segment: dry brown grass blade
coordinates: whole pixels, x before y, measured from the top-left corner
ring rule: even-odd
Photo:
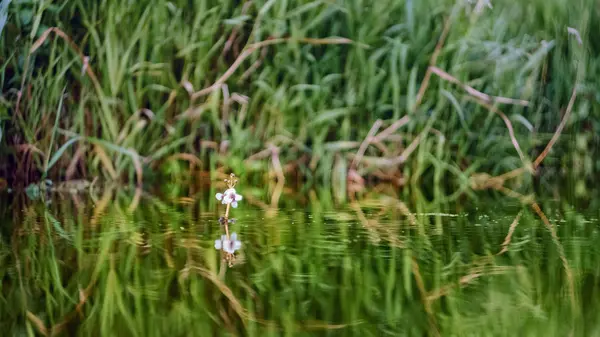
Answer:
[[[202,162],[196,155],[189,153],[178,153],[170,156],[166,159],[167,161],[176,160],[184,160],[189,162],[189,163],[198,167],[202,167]]]
[[[220,290],[222,294],[226,296],[232,305],[233,309],[243,321],[245,326],[247,321],[253,321],[270,327],[276,329],[281,329],[276,322],[257,318],[255,317],[245,309],[237,299],[229,287],[223,282],[213,273],[206,269],[198,266],[188,266],[181,271],[181,275],[187,275],[192,270],[197,272],[204,277],[212,282]],[[334,324],[318,321],[306,321],[299,325],[298,328],[308,329],[312,330],[319,329],[341,329],[353,325],[357,325],[362,323],[362,321],[358,321],[346,324]],[[243,287],[252,291],[246,284]]]
[[[377,231],[373,226],[373,222],[368,219],[367,218],[364,214],[359,204],[353,201],[350,205],[351,208],[355,210],[356,213],[359,220],[365,229],[369,232],[371,241],[375,244],[378,244],[381,240],[381,238],[377,232]]]
[[[410,119],[406,114],[405,116],[396,121],[391,125],[387,128],[385,129],[374,137],[373,138],[373,142],[380,142],[386,139],[390,136],[399,128],[407,124],[410,120]]]
[[[415,111],[421,103],[425,93],[428,87],[431,76],[431,66],[435,66],[438,57],[444,44],[447,37],[452,24],[453,17],[449,16],[445,21],[443,30],[430,59],[429,66],[427,70],[417,95],[414,106],[412,111]]]
[[[429,293],[427,296],[428,301],[433,301],[438,299],[446,295],[453,289],[458,285],[462,287],[468,285],[473,281],[483,276],[490,275],[499,275],[504,274],[510,271],[514,270],[514,267],[496,266],[491,266],[488,271],[481,267],[476,267],[471,269],[468,274],[460,278],[458,284],[454,283],[443,286]]]
[[[413,256],[412,261],[412,271],[414,276],[426,311],[431,328],[435,336],[440,336],[440,332],[438,329],[436,320],[433,311],[431,307],[431,300],[428,298],[423,279],[420,270],[419,266],[415,258]]]
[[[48,336],[48,331],[44,324],[42,320],[34,314],[27,310],[26,315],[28,319],[37,329],[43,336]]]
[[[244,200],[245,200],[250,204],[256,206],[260,208],[264,211],[266,211],[270,209],[270,206],[262,201],[263,200],[250,196],[252,195],[246,195],[248,196],[244,196]]]
[[[261,52],[260,57],[243,73],[238,81],[238,84],[244,81],[261,66],[263,62],[267,55],[267,51],[269,51],[265,48],[263,48]]]
[[[235,335],[235,327],[224,308],[219,308],[218,311],[219,311],[219,315],[221,318],[223,322],[221,326],[222,330],[224,328],[229,334],[234,335]]]
[[[400,164],[405,162],[408,158],[416,149],[420,143],[422,138],[422,135],[418,135],[409,145],[403,152],[400,156],[391,161],[391,165],[395,165]]]
[[[488,94],[483,93],[468,85],[463,83],[453,76],[443,70],[439,68],[434,66],[430,66],[431,71],[438,76],[443,79],[460,86],[470,95],[484,102],[489,103],[499,103],[516,105],[527,106],[531,103],[525,100],[515,99],[505,97],[486,95]]]
[[[234,43],[238,36],[241,27],[242,29],[244,25],[237,25],[237,26],[233,28],[231,33],[225,44],[221,53],[221,57],[224,57],[232,48],[232,47],[237,47]],[[247,1],[243,4],[242,9],[240,15],[246,15],[249,8],[253,5],[252,1]],[[240,51],[236,48],[234,48],[234,54],[237,58],[238,51]]]
[[[80,290],[80,299],[74,310],[65,316],[62,320],[51,328],[50,336],[55,336],[60,334],[71,320],[78,314],[82,314],[81,310],[86,303],[90,296],[94,285],[95,285],[96,279],[93,279],[90,283],[86,289]]]
[[[502,250],[495,255],[500,255],[506,252],[511,241],[512,236],[517,226],[521,216],[522,216],[522,211],[520,211],[512,222],[508,232],[503,243],[502,244]]]
[[[364,157],[363,155],[362,161],[368,162],[369,165],[376,167],[388,167],[403,164],[419,145],[423,135],[418,135],[404,151],[398,156],[393,158],[369,157]],[[348,154],[352,157],[354,157],[354,154]]]
[[[567,107],[564,115],[560,123],[548,144],[542,152],[536,159],[533,164],[533,168],[536,169],[538,167],[548,154],[560,136],[571,114],[577,95],[577,84],[575,84]]]
[[[508,196],[519,200],[522,204],[529,205],[534,201],[534,199],[532,195],[527,196],[519,193],[503,186],[499,186],[495,188],[495,189],[503,193]]]
[[[361,144],[350,166],[351,169],[355,169],[360,162],[366,150],[373,140],[373,138],[379,129],[382,125],[382,121],[379,119],[377,119],[369,131],[366,137]]]
[[[200,143],[200,147],[203,148],[208,148],[212,149],[217,150],[219,149],[219,145],[217,142],[205,140],[201,140]]]
[[[137,188],[136,186],[134,197],[133,196],[132,201],[130,204],[128,208],[128,211],[131,212],[135,211],[139,205],[142,195],[142,190],[140,186],[138,186]]]
[[[572,271],[565,254],[564,249],[561,243],[557,234],[556,229],[550,222],[544,213],[536,202],[531,203],[532,208],[538,215],[549,231],[556,246],[558,250],[560,258],[564,267],[569,287],[569,291],[571,302],[573,316],[577,313],[577,308],[575,289],[574,279]]]
[[[417,220],[415,216],[409,209],[405,203],[400,200],[398,200],[397,199],[396,206],[401,212],[403,214],[408,218],[410,223],[412,227],[417,227]]]
[[[250,156],[244,160],[244,164],[249,164],[249,162],[268,158],[270,155],[271,159],[271,163],[273,167],[273,172],[268,173],[270,176],[275,175],[279,184],[285,182],[285,176],[284,172],[283,167],[279,158],[280,148],[271,143],[269,143],[266,148]]]
[[[346,328],[350,326],[355,326],[364,323],[360,320],[355,322],[344,324],[333,324],[324,322],[312,321],[306,321],[301,323],[300,326],[303,330],[337,330]]]
[[[69,36],[57,27],[52,27],[44,31],[39,38],[35,41],[30,49],[28,57],[26,63],[26,68],[28,67],[30,54],[32,54],[44,43],[51,33],[53,33],[61,38],[66,41],[69,46],[77,53],[81,60],[82,68],[92,81],[94,85],[99,92],[102,92],[101,86],[99,82],[88,61],[87,57],[83,54],[81,50]],[[23,76],[22,89],[23,87],[26,76]]]
[[[99,145],[95,145],[94,147],[94,151],[98,157],[102,164],[104,168],[109,174],[112,180],[116,180],[118,177],[116,170],[115,170],[113,165],[105,150]]]
[[[400,171],[396,171],[392,173],[384,172],[384,171],[380,169],[376,169],[371,172],[371,175],[377,178],[383,183],[390,183],[397,187],[399,186],[403,186],[407,183],[405,178]]]
[[[248,320],[257,322],[265,324],[270,322],[263,320],[256,319],[246,310],[235,296],[230,288],[223,282],[213,273],[206,269],[198,266],[190,266],[180,271],[183,273],[189,273],[190,270],[198,273],[205,278],[212,282],[219,290],[229,301],[232,308],[242,320],[245,327]]]
[[[505,124],[509,132],[510,137],[513,145],[518,153],[521,160],[525,166],[529,165],[526,162],[525,157],[522,151],[516,138],[512,124],[510,120],[504,113],[494,106],[489,104],[477,97],[468,97],[470,99],[486,108],[487,109],[501,117]]]
[[[280,151],[279,147],[277,147],[271,144],[269,144],[269,148],[271,152],[271,154],[272,164],[276,174],[277,178],[278,184],[283,184],[285,181],[285,177],[279,157],[279,153]]]
[[[181,197],[177,199],[177,203],[183,205],[190,205],[197,201],[195,200],[197,199],[190,197]]]
[[[271,196],[271,204],[269,209],[270,213],[277,213],[279,202],[280,199],[283,192],[284,186],[284,182],[282,181],[277,181],[275,187]],[[275,214],[270,214],[273,215]]]
[[[141,187],[143,183],[143,171],[142,164],[140,158],[140,157],[135,150],[131,149],[130,148],[131,158],[132,160],[136,171],[137,185],[139,187]]]
[[[92,217],[91,218],[90,223],[92,227],[96,227],[100,218],[102,217],[109,204],[112,199],[113,194],[112,193],[112,188],[105,188],[102,197],[95,205]]]
[[[17,151],[22,152],[28,153],[29,152],[36,153],[43,157],[47,156],[45,154],[45,153],[35,146],[36,145],[30,144],[18,144],[20,145],[15,145],[14,147]]]
[[[385,196],[380,198],[380,201],[385,203],[388,208],[395,208],[399,210],[403,215],[407,217],[409,221],[411,226],[417,227],[417,220],[414,213],[412,213],[406,204],[402,201],[397,198]]]
[[[244,161],[246,162],[264,159],[270,156],[271,154],[271,149],[269,148],[267,148],[263,150],[250,156]]]
[[[500,175],[495,177],[503,181],[509,180],[517,177],[524,173],[527,170],[524,168],[520,168],[513,170]]]
[[[394,229],[398,229],[398,227],[380,223],[377,219],[368,219],[365,215],[359,203],[354,201],[349,205],[356,213],[357,216],[365,229],[369,232],[371,239],[374,243],[378,243],[383,240],[387,242],[390,246],[399,248],[401,249],[406,248],[406,243],[400,238],[398,230],[394,231]],[[382,215],[386,210],[382,209]]]
[[[563,246],[560,242],[556,229],[552,224],[536,202],[531,198],[526,197],[519,193],[511,190],[502,186],[495,188],[510,196],[518,199],[522,202],[529,205],[535,211],[549,231],[554,242],[558,250],[558,252],[564,268],[568,283],[570,296],[573,315],[575,315],[577,311],[575,288],[574,280],[572,270],[566,257]]]
[[[229,79],[246,59],[256,51],[264,47],[272,45],[284,43],[293,40],[290,38],[279,38],[259,42],[249,45],[240,55],[221,77],[212,85],[192,94],[191,97],[192,101],[209,94],[218,89]],[[304,38],[300,39],[292,39],[297,42],[316,45],[339,44],[354,44],[354,41],[346,38],[327,38],[321,39]]]
[[[85,154],[86,146],[82,144],[80,144],[73,157],[67,168],[65,175],[65,180],[71,180],[75,172],[77,165],[78,164],[79,164],[81,159],[84,155]]]
[[[574,85],[571,96],[564,115],[559,125],[555,131],[551,139],[544,149],[532,164],[531,169],[536,170],[549,153],[559,138],[572,112],[577,95],[577,81]],[[499,182],[502,186],[506,180],[514,178],[523,174],[526,170],[526,168],[518,168],[516,169],[495,177],[489,177],[488,182],[481,182],[478,186],[481,188],[496,188]]]
[[[374,139],[369,143],[375,146],[378,150],[382,152],[382,155],[386,157],[390,156],[390,152],[388,148],[381,142]]]

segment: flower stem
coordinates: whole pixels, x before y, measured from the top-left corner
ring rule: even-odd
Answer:
[[[228,224],[228,219],[230,208],[230,203],[227,204],[225,215],[224,218],[225,229],[226,231],[226,236],[229,241],[230,235],[229,237]]]
[[[226,219],[224,220],[228,220],[228,217],[230,209],[230,203],[227,203],[227,206],[224,218]]]

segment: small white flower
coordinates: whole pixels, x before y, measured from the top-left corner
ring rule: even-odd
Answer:
[[[223,202],[221,203],[224,204],[231,204],[236,209],[238,205],[238,201],[240,201],[243,199],[242,195],[236,193],[236,190],[233,188],[229,188],[223,193],[217,193],[216,195],[216,199]]]
[[[224,245],[224,242],[228,241],[226,235],[221,235],[221,238],[216,240],[214,245],[215,249],[220,250],[221,250]]]
[[[237,240],[237,235],[234,231],[234,233],[232,233],[230,239],[227,239],[226,235],[222,235],[220,239],[215,240],[215,249],[219,250],[223,250],[228,253],[233,254],[235,251],[240,249],[242,245],[241,241]]]

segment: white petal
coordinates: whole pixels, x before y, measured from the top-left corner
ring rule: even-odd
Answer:
[[[215,244],[214,245],[215,249],[219,250],[222,249],[222,241],[220,240],[215,240]]]
[[[234,252],[233,246],[234,246],[232,241],[226,241],[223,246],[223,250],[228,253],[233,254]]]
[[[218,200],[222,200],[223,196],[223,194],[221,193],[217,193],[216,195],[216,199]]]
[[[231,204],[233,208],[237,208],[238,206],[238,205],[237,201],[233,201]]]
[[[236,194],[235,199],[235,201],[241,201],[243,199],[242,195],[238,194]]]
[[[234,250],[238,250],[240,249],[242,245],[241,241],[235,241],[234,244]]]
[[[230,237],[231,242],[232,241],[236,241],[237,237],[237,233],[235,232],[233,232]]]
[[[223,241],[228,240],[227,236],[223,234],[222,236],[221,234],[221,241]]]

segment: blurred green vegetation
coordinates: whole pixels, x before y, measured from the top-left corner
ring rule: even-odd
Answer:
[[[0,263],[0,326],[5,335],[186,336],[210,335],[217,336],[349,335],[364,336],[513,336],[517,330],[522,336],[596,336],[600,331],[597,297],[600,283],[598,214],[599,199],[592,199],[584,206],[550,199],[539,203],[550,226],[529,206],[504,198],[474,200],[467,206],[462,203],[431,203],[415,194],[404,203],[389,193],[373,193],[344,207],[335,206],[325,189],[301,196],[284,194],[279,209],[254,207],[251,196],[233,214],[239,220],[229,229],[238,233],[243,245],[232,268],[228,268],[212,245],[222,232],[216,218],[224,212],[208,190],[182,199],[176,195],[157,197],[144,193],[138,201],[133,192],[108,189],[90,195],[56,194],[49,205],[37,202],[0,202]]]
[[[564,114],[573,88],[577,86],[577,100],[558,144],[543,163],[552,180],[565,169],[580,177],[587,177],[600,168],[597,152],[600,129],[600,90],[596,82],[600,74],[599,8],[594,0],[493,1],[493,9],[483,5],[483,11],[467,1],[427,0],[265,1],[155,0],[143,2],[114,0],[90,1],[2,0],[3,7],[10,2],[0,41],[0,157],[0,174],[13,185],[35,183],[47,177],[57,182],[76,178],[150,182],[154,173],[168,176],[192,166],[196,170],[232,169],[245,178],[255,173],[301,177],[307,183],[345,187],[346,178],[359,176],[372,180],[429,182],[462,185],[475,170],[495,175],[528,165],[542,151]],[[484,94],[529,101],[529,105],[493,104],[507,115],[524,156],[520,159],[503,119],[479,103],[464,88],[434,74],[427,84],[423,78],[448,21],[448,36],[443,42],[434,66]],[[353,165],[359,146],[377,120],[381,120],[380,132],[407,115],[406,123],[367,148],[361,161]],[[581,46],[568,26],[580,33]],[[583,188],[588,180],[582,178],[578,182]],[[417,95],[423,87],[422,101]]]

